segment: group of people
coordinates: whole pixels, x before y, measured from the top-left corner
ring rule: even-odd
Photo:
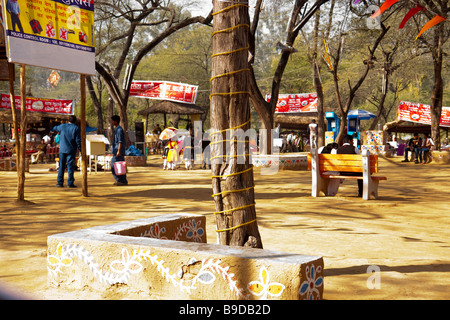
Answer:
[[[414,161],[416,164],[420,163],[425,164],[429,161],[431,161],[430,152],[434,146],[434,142],[428,133],[425,133],[423,138],[420,137],[418,133],[414,133],[413,137],[409,141],[407,146],[405,149],[405,159],[401,162],[409,162],[408,157],[408,152],[414,153]]]
[[[343,139],[343,144],[340,146],[334,142],[322,147],[318,149],[318,154],[360,154],[360,150],[353,145],[353,137],[350,135],[346,135]],[[362,179],[357,179],[358,187],[358,196],[362,198],[363,188],[363,183]],[[340,172],[341,175],[350,176],[362,176],[362,173],[352,172]]]
[[[76,116],[73,115],[69,117],[69,122],[55,126],[51,129],[51,133],[59,134],[59,165],[58,169],[57,182],[56,186],[62,188],[64,185],[64,175],[67,167],[68,176],[67,183],[68,188],[76,188],[74,174],[76,167],[76,158],[77,150],[81,151],[81,138],[80,129],[76,124]],[[125,136],[123,128],[120,125],[120,117],[114,114],[111,118],[114,129],[115,127],[112,145],[112,149],[113,157],[111,161],[111,171],[113,176],[116,181],[113,185],[120,186],[127,185],[128,183],[126,175],[117,175],[113,164],[118,161],[124,161],[125,151]]]
[[[206,169],[207,165],[211,169],[209,148],[208,147],[210,142],[207,134],[202,137],[195,137],[192,127],[189,128],[189,134],[179,138],[176,135],[174,138],[163,141],[164,148],[162,157],[164,161],[163,166],[163,170],[176,170],[182,158],[184,161],[186,170],[190,170],[194,169],[195,155],[196,154],[195,150],[201,151],[203,156],[202,165],[202,169]],[[182,142],[181,145],[178,141]]]

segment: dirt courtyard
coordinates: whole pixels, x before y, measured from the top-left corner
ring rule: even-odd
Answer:
[[[380,183],[378,200],[365,201],[357,197],[356,181],[345,181],[336,197],[311,198],[311,175],[309,171],[280,171],[274,175],[261,175],[259,169],[255,168],[255,188],[257,217],[264,248],[292,253],[319,255],[324,258],[324,298],[329,300],[376,299],[450,299],[450,238],[449,234],[450,200],[450,165],[401,163],[401,158],[380,159],[380,173],[389,179]],[[171,213],[185,212],[206,215],[208,243],[216,243],[210,171],[201,169],[186,171],[184,167],[176,171],[162,171],[160,156],[149,156],[148,166],[131,168],[128,176],[129,186],[116,187],[109,171],[88,174],[89,197],[81,197],[81,173],[75,173],[77,189],[56,188],[56,172],[49,172],[50,164],[31,165],[30,172],[26,174],[25,199],[33,203],[29,205],[16,205],[17,174],[13,172],[0,172],[0,283],[15,292],[36,299],[143,299],[138,296],[121,296],[111,292],[71,291],[47,286],[47,237],[53,234]],[[378,282],[372,281],[375,275]],[[373,275],[371,270],[379,271]]]

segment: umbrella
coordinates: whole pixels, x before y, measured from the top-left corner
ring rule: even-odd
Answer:
[[[348,116],[356,116],[361,120],[368,120],[372,118],[375,118],[375,114],[372,113],[364,110],[358,109],[354,109],[356,110],[351,110],[348,114]]]
[[[177,129],[172,127],[167,127],[169,128],[164,129],[161,133],[159,137],[160,140],[165,140],[170,139],[176,135],[178,131]]]

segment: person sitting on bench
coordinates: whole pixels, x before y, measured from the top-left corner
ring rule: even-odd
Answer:
[[[31,163],[34,164],[38,163],[39,159],[42,158],[45,153],[48,146],[48,144],[42,139],[40,144],[36,147],[36,152],[31,154]]]
[[[353,146],[353,137],[349,135],[348,135],[344,137],[342,146],[338,148],[337,153],[338,154],[360,154],[360,153],[359,149]],[[363,182],[362,178],[357,180],[358,186],[358,197],[362,197],[363,193]],[[340,175],[347,176],[362,176],[362,173],[354,172],[340,172]]]
[[[425,133],[425,136],[423,140],[422,147],[419,152],[420,152],[421,156],[422,163],[424,164],[427,162],[427,158],[429,154],[430,151],[434,145],[434,141],[433,140],[429,135],[428,133]]]
[[[420,143],[420,139],[418,133],[414,133],[414,135],[409,141],[408,146],[405,150],[405,159],[401,162],[409,162],[408,157],[408,151],[413,152],[414,152],[415,158],[415,162],[418,163],[418,159],[420,146],[419,143]]]

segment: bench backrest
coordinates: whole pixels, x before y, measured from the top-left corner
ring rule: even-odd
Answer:
[[[362,161],[362,155],[346,154],[319,154],[319,171],[322,172],[330,171],[353,172],[363,172]],[[370,174],[378,172],[378,155],[369,155],[370,159]],[[311,170],[311,155],[312,154],[308,153],[307,162],[308,160],[308,170]]]

